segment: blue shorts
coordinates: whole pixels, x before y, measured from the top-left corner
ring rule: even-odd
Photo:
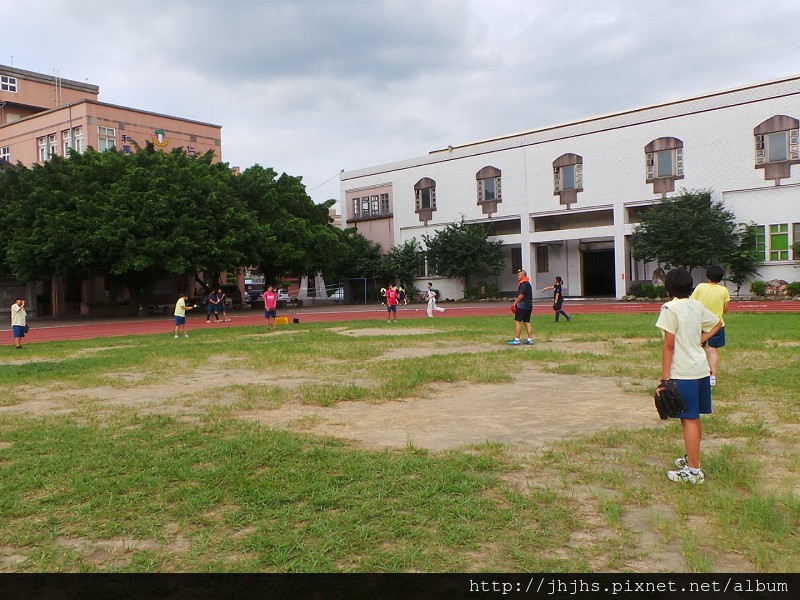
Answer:
[[[175,319],[175,324],[178,325],[184,325],[186,321],[186,317],[184,316],[177,316],[176,314]]]
[[[532,308],[526,309],[517,308],[517,310],[514,314],[514,320],[519,321],[525,323],[529,323],[531,318]]]
[[[675,379],[675,381],[684,397],[687,407],[687,411],[675,418],[697,419],[700,418],[700,414],[710,414],[712,411],[710,377],[705,377],[700,379],[686,380]]]
[[[387,305],[387,311],[390,312],[395,312],[395,314],[397,310],[397,306],[395,305]]]
[[[708,346],[712,348],[720,348],[725,346],[725,329],[723,325],[718,331],[715,335],[708,339],[707,342]]]
[[[12,328],[13,334],[13,338],[21,338],[25,336],[24,326],[17,325],[13,325]]]
[[[275,309],[265,309],[264,313],[264,317],[267,319],[272,319],[276,318],[277,314],[277,310]]]

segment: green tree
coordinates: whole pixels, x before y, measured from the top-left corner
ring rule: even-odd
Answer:
[[[154,150],[151,144],[130,156],[117,151],[73,153],[67,158],[56,156],[42,165],[18,168],[3,189],[3,201],[12,208],[8,216],[9,235],[5,259],[10,271],[20,280],[43,279],[53,275],[84,276],[92,273],[109,277],[126,284],[134,296],[158,277],[165,275],[180,275],[203,271],[218,280],[220,271],[246,263],[248,249],[254,237],[253,216],[232,192],[230,169],[225,163],[213,163],[213,155],[189,156],[182,148],[166,153]]]
[[[634,259],[657,262],[669,267],[681,267],[690,270],[713,263],[725,264],[727,259],[738,245],[737,226],[733,213],[725,209],[721,202],[713,202],[709,191],[683,191],[679,196],[665,199],[643,213],[641,223],[635,227],[631,240]]]
[[[723,263],[728,268],[727,279],[736,285],[736,294],[739,295],[742,285],[754,276],[759,275],[758,268],[763,261],[763,252],[759,252],[757,248],[757,227],[753,224],[741,224],[737,232],[737,244]]]
[[[278,281],[288,275],[298,276],[320,272],[329,277],[341,270],[342,258],[348,254],[349,248],[347,241],[332,224],[328,211],[334,200],[316,205],[307,194],[301,178],[283,174],[279,176],[273,169],[256,165],[242,172],[234,181],[236,194],[255,215],[258,231],[251,250],[251,264],[258,267],[267,281]]]
[[[449,225],[444,229],[437,232],[435,236],[423,235],[423,239],[427,248],[428,261],[437,274],[447,277],[463,279],[465,289],[469,288],[468,281],[471,276],[497,275],[502,272],[505,264],[502,249],[502,243],[488,240],[490,229],[486,224],[466,224],[462,218],[461,222]]]
[[[410,288],[413,280],[416,276],[419,264],[421,248],[417,240],[413,238],[400,245],[393,246],[388,253],[383,256],[383,262],[382,275],[389,279],[396,278],[402,287]]]

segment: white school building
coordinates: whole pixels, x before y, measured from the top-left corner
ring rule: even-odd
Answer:
[[[413,238],[422,243],[422,238],[458,221],[489,223],[493,238],[502,242],[507,266],[497,279],[486,279],[504,291],[516,290],[516,270],[526,268],[537,290],[551,283],[556,274],[563,278],[566,297],[623,297],[630,282],[650,279],[658,265],[633,260],[629,238],[644,209],[685,190],[712,190],[712,200],[721,201],[740,223],[755,223],[759,228],[759,246],[765,256],[758,279],[799,280],[800,272],[790,246],[800,240],[800,157],[797,144],[800,115],[800,75],[553,126],[432,151],[426,156],[341,173],[342,227],[356,227],[362,235],[381,244],[384,251]],[[444,297],[463,298],[463,281],[437,278],[422,261],[416,287],[422,288],[431,279]]]

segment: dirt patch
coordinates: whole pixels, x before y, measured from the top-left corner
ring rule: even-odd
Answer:
[[[275,428],[291,428],[302,416],[303,430],[322,435],[331,435],[351,440],[364,447],[373,449],[400,448],[410,445],[435,451],[441,451],[466,445],[499,442],[507,444],[525,443],[537,447],[574,435],[597,432],[609,428],[609,421],[596,416],[614,412],[616,428],[639,427],[656,422],[657,418],[649,403],[637,396],[623,392],[612,380],[547,374],[529,367],[514,373],[514,383],[461,385],[435,384],[428,387],[424,396],[377,404],[366,402],[341,403],[334,407],[317,407],[290,402],[275,410],[235,412],[236,416],[256,421]]]

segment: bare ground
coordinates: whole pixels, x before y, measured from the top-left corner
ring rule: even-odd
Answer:
[[[532,365],[512,373],[513,382],[500,384],[432,384],[419,396],[380,402],[359,401],[341,402],[331,407],[308,405],[296,399],[274,406],[235,410],[234,416],[271,427],[342,438],[357,446],[370,449],[402,448],[410,445],[436,452],[488,442],[503,443],[531,469],[535,464],[535,457],[544,445],[573,436],[593,433],[609,428],[609,421],[601,415],[614,414],[615,429],[638,428],[658,421],[647,395],[626,393],[622,383],[611,379],[549,374]],[[217,361],[194,372],[177,376],[166,382],[118,387],[113,385],[83,388],[29,386],[16,389],[17,402],[0,407],[0,415],[46,415],[75,413],[88,407],[103,412],[127,407],[141,413],[169,414],[188,419],[198,418],[209,406],[235,402],[237,398],[210,396],[207,390],[251,382],[290,390],[308,381],[306,376],[248,370],[229,363]],[[623,523],[634,534],[636,559],[625,564],[623,569],[642,572],[686,571],[689,567],[676,540],[665,542],[657,524],[675,516],[669,506],[632,507],[624,514]],[[154,541],[116,538],[105,540],[59,538],[58,545],[80,552],[89,563],[105,568],[126,565],[132,552],[161,545]],[[565,554],[618,536],[599,510],[598,489],[586,489],[563,482],[579,507],[585,526],[564,548]],[[374,360],[446,353],[497,350],[497,346],[464,348],[431,342]],[[754,566],[738,555],[715,556],[715,571],[748,573]],[[532,470],[524,469],[509,475],[507,483],[523,490],[539,485]],[[14,548],[0,546],[0,568],[10,568],[27,558]],[[166,551],[187,552],[191,543],[176,531]],[[571,344],[570,349],[577,352],[608,352],[608,344]],[[376,335],[372,330],[341,330],[337,332],[345,336]],[[396,329],[396,335],[428,333],[430,329]],[[637,344],[642,340],[617,340],[618,344]],[[595,570],[607,570],[607,563],[592,565]],[[563,350],[562,340],[551,340]],[[522,346],[507,351],[528,351]]]

